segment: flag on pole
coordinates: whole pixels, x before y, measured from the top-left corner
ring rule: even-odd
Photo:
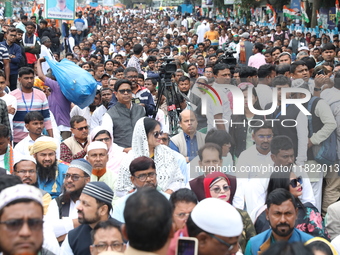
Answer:
[[[309,18],[305,10],[305,2],[301,2],[301,12],[302,20],[307,23],[309,23]]]
[[[254,16],[255,11],[253,7],[251,7],[250,10],[251,16]]]
[[[36,2],[35,0],[32,8],[32,15],[36,16],[36,20],[38,21],[39,20],[39,16],[40,4],[38,5],[37,6]]]
[[[273,15],[272,20],[272,22],[270,23],[276,24],[276,13],[272,5],[268,4],[266,6],[266,13],[269,14],[271,13]]]
[[[287,7],[285,4],[283,7],[283,13],[284,17],[286,17],[290,19],[296,19],[296,12],[292,9],[287,8]]]
[[[322,27],[322,21],[320,17],[319,11],[317,9],[316,11],[317,15],[317,19],[318,25],[321,29]]]
[[[242,16],[240,5],[237,6],[238,10],[237,11],[237,16],[239,20],[240,18],[241,20]]]
[[[339,0],[337,0],[335,1],[336,13],[336,24],[338,24],[340,19],[340,11],[339,4]]]

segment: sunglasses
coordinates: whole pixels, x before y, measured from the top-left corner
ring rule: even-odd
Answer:
[[[153,133],[153,135],[155,138],[159,138],[158,137],[163,135],[163,131],[157,131]]]
[[[77,129],[79,131],[88,130],[89,127],[87,126],[83,126],[85,127],[74,128]]]
[[[212,191],[216,194],[219,194],[221,191],[221,187],[217,187],[210,190]],[[225,192],[229,191],[230,190],[230,186],[226,185],[225,185],[222,187]]]
[[[0,224],[4,224],[9,231],[17,232],[21,230],[23,226],[24,223],[27,223],[31,231],[40,231],[42,228],[43,224],[43,220],[39,219],[30,219],[26,220],[20,219],[11,219],[13,220],[9,220],[1,222],[0,223]]]
[[[303,182],[301,175],[300,177],[295,178],[297,179],[293,179],[290,181],[290,185],[293,187],[291,188],[296,188],[298,183],[302,184]]]
[[[118,90],[120,94],[126,94],[124,93],[131,94],[132,92],[132,90],[130,89],[120,89],[122,90]]]

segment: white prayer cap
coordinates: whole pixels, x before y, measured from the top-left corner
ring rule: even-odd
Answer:
[[[13,202],[18,200],[27,199],[38,202],[39,204],[43,205],[42,199],[42,195],[41,191],[37,188],[31,185],[23,184],[19,184],[5,189],[0,193],[0,210],[5,207],[9,204]]]
[[[191,213],[191,217],[193,221],[198,227],[207,232],[212,234],[219,235],[225,237],[232,237],[239,236],[243,230],[243,226],[242,219],[240,214],[233,206],[226,202],[222,200],[215,198],[207,198],[198,203]]]
[[[91,150],[98,149],[103,149],[108,150],[107,145],[104,143],[100,141],[93,141],[95,142],[91,142],[88,147],[87,152],[90,152]]]
[[[205,76],[199,76],[196,81],[201,80],[205,80],[203,81],[208,82],[208,78]]]
[[[29,155],[24,155],[18,152],[19,153],[14,153],[14,164],[12,165],[15,165],[20,162],[23,161],[30,161],[36,164],[36,161],[34,157]]]

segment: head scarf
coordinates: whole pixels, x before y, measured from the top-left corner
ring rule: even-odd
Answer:
[[[182,184],[184,179],[180,169],[175,158],[173,151],[168,147],[164,145],[159,145],[155,147],[154,154],[154,159],[156,167],[158,187],[159,187],[164,191],[170,187],[174,190],[177,190]],[[117,191],[129,191],[133,186],[130,179],[130,175],[129,166],[132,160],[138,157],[145,156],[150,157],[149,153],[148,138],[145,130],[144,121],[145,117],[138,119],[135,125],[132,137],[132,150],[128,153],[128,158],[124,160],[120,169],[116,185]]]
[[[208,174],[204,179],[204,183],[203,181],[205,196],[206,198],[210,198],[211,197],[210,190],[210,186],[216,179],[221,178],[225,179],[230,187],[230,196],[228,202],[229,203],[231,203],[235,194],[236,190],[236,178],[233,176],[227,175],[221,172],[215,172]]]
[[[111,139],[112,143],[109,150],[109,155],[113,147],[113,141],[114,137],[113,139],[112,129],[111,131],[108,129],[102,126],[98,126],[94,128],[90,133],[91,142],[94,142],[94,140],[98,133],[103,130],[108,131],[110,135],[109,135]]]
[[[306,242],[305,245],[306,246],[315,242],[322,242],[328,246],[331,250],[333,255],[338,255],[338,253],[335,248],[330,242],[323,238],[319,237],[315,237],[311,239]]]
[[[42,136],[37,139],[32,146],[29,146],[30,155],[33,155],[41,151],[48,149],[55,151],[57,150],[57,144],[55,140],[53,138],[45,136]]]

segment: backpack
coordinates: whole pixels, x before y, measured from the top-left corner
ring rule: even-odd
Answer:
[[[334,164],[337,159],[337,149],[336,151],[337,143],[337,138],[336,131],[334,130],[327,139],[322,142],[318,145],[315,145],[312,147],[314,158],[319,164],[332,165]],[[312,136],[313,132],[313,118],[317,118],[314,113],[316,105],[320,98],[316,97],[312,97],[308,103],[307,107],[308,111],[313,115],[308,115],[308,128],[310,136]]]

